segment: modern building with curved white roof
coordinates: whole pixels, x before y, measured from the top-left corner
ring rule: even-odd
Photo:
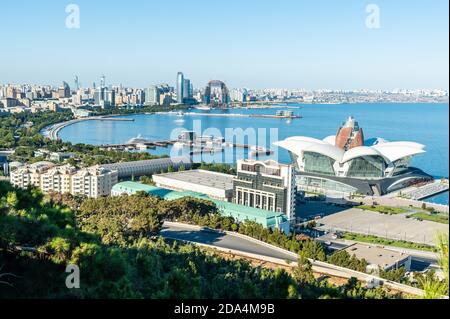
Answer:
[[[415,183],[433,179],[419,169],[410,167],[411,160],[414,156],[425,153],[425,146],[418,143],[405,141],[391,142],[381,138],[364,140],[364,134],[357,121],[350,117],[339,129],[336,135],[326,137],[322,140],[303,136],[293,136],[274,144],[285,149],[290,153],[294,165],[298,173],[298,187],[306,189],[330,189],[338,192],[351,193],[361,193],[365,195],[380,195],[409,186]]]

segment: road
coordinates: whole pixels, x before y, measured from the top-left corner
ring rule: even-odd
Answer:
[[[298,260],[291,255],[293,254],[288,254],[257,242],[231,234],[215,232],[208,232],[202,231],[194,227],[187,225],[177,225],[165,223],[161,232],[161,235],[166,238],[188,241],[224,248],[241,251],[253,254],[261,255],[269,257],[292,261],[296,261]]]
[[[289,261],[289,265],[295,267],[297,259],[295,254],[266,244],[262,242],[237,234],[216,232],[217,231],[206,231],[197,226],[165,222],[161,233],[162,237],[178,240],[188,241],[215,248],[220,250],[228,250],[241,255],[247,255],[248,257],[281,264],[288,265],[287,261]],[[368,274],[318,261],[311,260],[314,272],[342,278],[349,278],[354,277],[361,281],[368,282],[378,281],[389,288],[418,296],[424,293],[419,289],[415,288],[387,280]]]
[[[201,231],[195,226],[165,223],[161,232],[161,235],[166,238],[176,239],[215,246],[269,257],[292,261],[298,261],[292,254],[283,253],[283,251],[277,250],[262,244],[258,241],[254,241],[227,233]],[[428,267],[437,268],[437,257],[429,256],[429,253],[416,252],[409,250],[406,252],[412,256],[412,263],[411,268],[415,271],[422,271]],[[336,240],[327,235],[318,238],[318,241],[332,243],[328,247],[334,250],[343,249],[355,242]],[[390,249],[399,250],[398,248],[392,247],[385,247]]]

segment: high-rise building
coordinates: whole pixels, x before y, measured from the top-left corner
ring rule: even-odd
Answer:
[[[145,105],[149,105],[150,106],[155,105],[159,105],[160,103],[160,90],[158,86],[154,85],[148,88],[145,93]]]
[[[95,90],[94,95],[94,103],[99,106],[103,108],[107,108],[110,107],[115,106],[115,91],[111,89],[109,89],[105,87],[99,87]]]
[[[289,220],[295,220],[295,201],[296,197],[295,176],[295,172],[293,166],[279,163],[272,160],[265,161],[249,160],[239,160],[237,163],[237,175],[233,182],[233,192],[234,202],[238,204],[286,214]]]
[[[236,102],[246,102],[246,97],[247,99],[248,94],[246,89],[232,89],[230,93],[230,97],[231,101]]]
[[[186,100],[192,98],[191,87],[191,81],[188,79],[184,79],[183,84],[183,100]]]
[[[179,104],[183,104],[183,100],[184,82],[184,76],[182,72],[178,72],[177,77],[177,101]]]
[[[70,88],[67,82],[63,82],[63,86],[58,89],[58,97],[61,98],[69,98],[71,96],[70,92]]]

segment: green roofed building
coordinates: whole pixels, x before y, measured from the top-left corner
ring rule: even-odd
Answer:
[[[242,222],[247,220],[256,222],[267,228],[278,228],[285,232],[289,232],[289,223],[286,215],[284,214],[241,205],[209,198],[209,197],[203,194],[191,191],[175,191],[136,182],[125,181],[114,185],[111,192],[111,196],[119,196],[125,194],[130,195],[140,192],[144,192],[149,195],[159,197],[165,200],[174,200],[185,197],[191,197],[199,199],[209,200],[215,204],[223,216],[228,216],[232,217],[236,220]]]

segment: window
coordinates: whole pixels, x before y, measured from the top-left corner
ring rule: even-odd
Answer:
[[[335,175],[334,168],[333,170],[333,165],[335,161],[331,158],[327,156],[318,153],[308,152],[304,152],[304,170],[305,172],[321,174],[328,175]]]
[[[379,156],[365,156],[359,157],[354,159],[350,161],[350,167],[347,174],[348,177],[359,177],[380,178],[384,176],[385,163],[383,158]]]
[[[394,169],[393,174],[394,176],[403,174],[404,173],[408,170],[412,157],[409,156],[398,160],[393,163],[395,168]]]

